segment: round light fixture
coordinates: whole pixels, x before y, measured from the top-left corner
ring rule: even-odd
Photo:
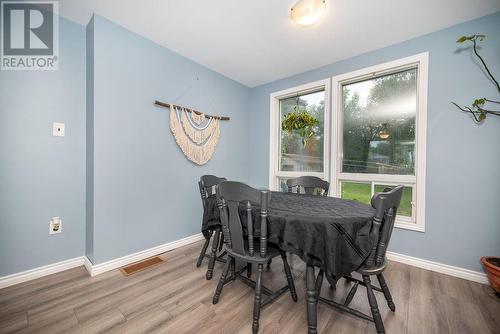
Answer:
[[[379,132],[378,134],[380,139],[385,140],[387,140],[390,136],[390,135],[389,131],[387,127],[387,123],[384,123],[382,128]]]
[[[291,8],[290,15],[292,20],[296,23],[302,26],[309,26],[315,23],[322,17],[326,10],[326,0],[300,0]]]

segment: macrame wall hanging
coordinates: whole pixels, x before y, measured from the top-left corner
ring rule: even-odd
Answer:
[[[156,105],[168,108],[170,109],[170,128],[177,144],[188,159],[193,162],[199,165],[206,164],[211,158],[214,153],[220,137],[220,127],[219,122],[222,120],[229,120],[229,117],[208,115],[195,110],[158,101],[154,101]]]

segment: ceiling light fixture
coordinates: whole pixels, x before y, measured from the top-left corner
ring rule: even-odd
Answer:
[[[290,15],[291,19],[296,23],[302,26],[309,26],[315,23],[322,17],[326,10],[326,0],[300,0],[291,8]]]

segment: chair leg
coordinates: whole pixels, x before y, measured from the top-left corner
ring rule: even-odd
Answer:
[[[247,270],[247,277],[250,278],[252,274],[252,263],[247,263],[246,272]]]
[[[371,283],[370,276],[368,275],[363,275],[363,281],[366,287],[368,300],[371,308],[371,311],[376,328],[378,334],[385,334],[385,331],[383,323],[380,312],[379,311],[377,302],[373,291],[371,287]]]
[[[377,278],[379,282],[380,286],[383,291],[385,297],[389,308],[390,308],[392,312],[396,312],[395,311],[396,308],[391,295],[389,289],[387,285],[384,277],[382,273],[377,275]]]
[[[316,298],[316,302],[318,302],[318,298],[319,298],[323,281],[324,273],[322,269],[321,268],[316,279],[315,285],[315,289],[317,294]]]
[[[224,235],[221,230],[221,234],[219,246],[219,252],[222,251],[224,243]]]
[[[211,238],[213,233],[214,232],[210,231],[209,234],[208,238],[206,238],[205,242],[200,252],[200,254],[197,261],[196,266],[199,267],[201,266],[202,261],[204,257],[209,244]]]
[[[211,254],[209,260],[208,267],[206,275],[206,279],[209,280],[211,279],[213,275],[213,271],[217,255],[217,250],[219,242],[220,230],[221,229],[217,229],[214,233],[215,234],[212,243]]]
[[[228,258],[225,264],[224,269],[222,273],[216,289],[215,293],[213,297],[213,304],[217,304],[225,282],[228,273],[231,266],[231,262],[234,260],[232,258],[228,256]]]
[[[295,287],[293,277],[291,273],[290,267],[287,260],[285,252],[281,252],[281,256],[283,261],[285,272],[288,284],[292,298],[296,303],[297,301],[297,296]]]
[[[358,288],[359,284],[359,282],[355,282],[351,289],[350,290],[345,300],[343,305],[347,307],[351,302]]]
[[[255,299],[254,303],[253,320],[252,328],[253,334],[255,334],[258,332],[259,326],[260,311],[261,303],[261,294],[262,278],[263,264],[258,264],[257,274],[255,288]]]

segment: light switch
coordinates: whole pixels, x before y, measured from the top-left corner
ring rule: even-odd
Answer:
[[[57,136],[64,137],[65,135],[65,124],[63,123],[58,123],[54,122],[53,125],[53,136]]]

